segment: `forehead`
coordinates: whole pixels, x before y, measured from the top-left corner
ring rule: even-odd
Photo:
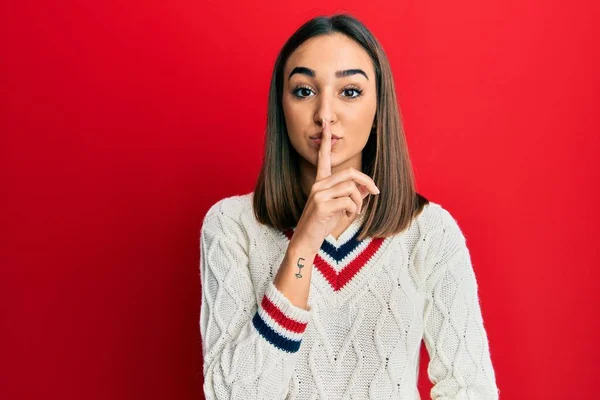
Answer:
[[[366,51],[357,43],[343,34],[335,33],[336,34],[323,35],[312,38],[306,41],[291,54],[286,63],[283,75],[287,77],[293,68],[299,66],[310,68],[316,71],[316,75],[315,79],[319,80],[326,79],[335,78],[334,73],[338,70],[357,68],[363,69],[369,76],[370,78],[374,76],[371,59]]]

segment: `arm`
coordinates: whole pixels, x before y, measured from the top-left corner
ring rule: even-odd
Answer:
[[[424,339],[431,360],[427,370],[430,381],[434,384],[430,398],[440,400],[495,400],[499,398],[499,392],[491,359],[487,334],[484,327],[478,295],[478,287],[465,237],[455,220],[448,211],[442,209],[442,224],[431,233],[431,243],[435,243],[437,249],[431,249],[432,254],[428,256],[429,272],[426,282],[427,294],[424,319],[425,330]]]
[[[201,299],[200,329],[202,344],[204,383],[204,392],[206,399],[282,399],[286,394],[297,359],[299,346],[312,311],[310,304],[306,309],[295,306],[269,281],[263,296],[257,301],[249,270],[249,260],[246,248],[247,238],[237,222],[217,208],[211,208],[204,220],[201,232],[200,247]]]

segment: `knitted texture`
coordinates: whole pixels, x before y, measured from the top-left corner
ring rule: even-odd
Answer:
[[[211,207],[204,218],[200,236],[200,277],[202,288],[200,320],[205,399],[392,399],[413,400],[420,399],[417,389],[420,347],[423,340],[430,357],[427,373],[433,387],[430,394],[432,399],[490,400],[500,398],[478,296],[478,287],[465,237],[452,215],[439,204],[430,202],[403,233],[381,239],[376,238],[356,239],[365,215],[357,219],[336,239],[331,235],[326,237],[314,261],[307,309],[296,306],[272,284],[295,228],[283,232],[258,223],[252,212],[252,192],[222,199]]]

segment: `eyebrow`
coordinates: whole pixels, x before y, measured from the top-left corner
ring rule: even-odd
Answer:
[[[340,78],[360,74],[364,75],[367,80],[369,79],[367,75],[363,70],[359,69],[349,69],[345,70],[335,71],[335,77]],[[316,76],[316,72],[310,68],[299,66],[301,67],[295,67],[291,72],[287,80],[291,79],[292,75],[296,74],[296,73],[305,75],[313,78]]]

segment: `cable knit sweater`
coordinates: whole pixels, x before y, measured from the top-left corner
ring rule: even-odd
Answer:
[[[202,288],[200,327],[203,361],[205,399],[393,399],[412,400],[421,399],[417,390],[420,346],[423,339],[429,355],[428,376],[433,385],[431,399],[491,400],[500,398],[479,303],[477,283],[464,236],[452,214],[432,201],[403,233],[382,239],[370,238],[358,242],[356,238],[364,214],[336,239],[329,234],[315,258],[307,309],[295,306],[272,284],[295,228],[283,232],[258,223],[253,214],[251,193],[221,199],[211,207],[204,218],[200,234],[200,276]]]

